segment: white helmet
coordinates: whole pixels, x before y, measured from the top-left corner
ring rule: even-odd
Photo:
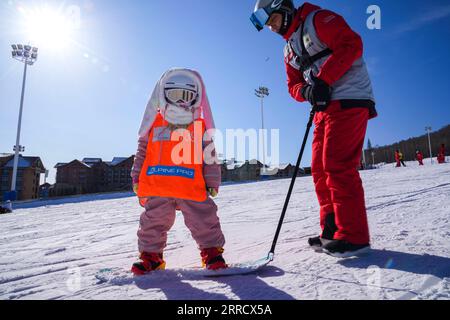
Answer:
[[[167,122],[176,125],[188,125],[198,119],[204,119],[207,130],[215,129],[215,125],[203,80],[198,72],[190,69],[182,68],[173,68],[164,73],[156,85],[147,106],[139,133],[140,138],[148,136],[149,131],[158,113],[162,115]]]
[[[165,83],[164,88],[165,97],[168,103],[185,108],[189,108],[195,104],[199,97],[199,88],[198,84],[193,77],[189,76],[185,74],[173,74],[167,79]]]
[[[191,123],[196,119],[201,95],[200,89],[201,85],[195,75],[184,70],[173,70],[173,72],[169,72],[166,77],[162,81],[162,92],[166,103],[161,106],[161,113],[166,121],[172,124],[179,125],[186,125]]]

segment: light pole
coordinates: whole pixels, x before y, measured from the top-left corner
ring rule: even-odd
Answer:
[[[18,167],[18,163],[20,152],[23,152],[25,150],[23,146],[20,146],[20,138],[22,118],[25,90],[26,79],[27,71],[28,66],[32,66],[36,62],[38,55],[38,48],[28,45],[16,44],[12,44],[12,57],[20,62],[24,63],[24,72],[23,77],[21,97],[19,115],[17,131],[16,143],[14,149],[15,154],[11,187],[11,193],[15,195],[16,189],[17,175]]]
[[[430,134],[432,130],[433,129],[429,126],[428,126],[424,128],[427,132],[428,136],[429,150],[431,162],[432,165],[433,163],[433,158],[432,154],[431,139]]]
[[[262,134],[263,154],[263,174],[267,173],[266,172],[265,145],[265,134],[264,129],[265,131],[264,118],[264,98],[270,95],[269,90],[268,88],[264,87],[259,87],[259,89],[255,90],[255,95],[259,98],[261,99],[261,110],[262,130]]]
[[[366,156],[364,148],[363,149],[362,155],[363,157],[363,168],[365,171],[366,167]]]

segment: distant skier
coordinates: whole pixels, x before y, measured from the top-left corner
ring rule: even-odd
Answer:
[[[416,153],[416,159],[419,163],[420,166],[424,166],[424,165],[423,161],[424,157],[421,151],[419,150],[417,150]]]
[[[399,157],[400,155],[400,161],[402,165],[402,166],[406,167],[405,160],[405,156],[404,158],[403,153],[400,152]]]
[[[397,150],[396,149],[395,154],[396,167],[401,167],[400,158],[400,152],[401,151]]]
[[[403,155],[400,150],[396,150],[395,154],[396,166],[397,167],[406,167],[406,163],[405,165]]]
[[[365,170],[365,165],[363,161],[364,160],[360,160],[360,164],[358,169],[361,170]]]
[[[440,148],[439,153],[437,159],[439,164],[442,164],[446,162],[445,156],[446,156],[445,150],[445,146],[443,143]]]
[[[139,145],[131,175],[133,180],[134,189],[145,211],[141,216],[138,234],[138,243],[141,261],[133,265],[132,272],[139,276],[155,270],[164,269],[166,264],[163,255],[167,240],[167,234],[175,222],[176,210],[181,210],[184,216],[185,223],[200,248],[203,267],[212,270],[228,268],[222,255],[225,242],[217,212],[217,206],[209,196],[217,196],[221,180],[221,169],[217,163],[211,134],[214,129],[214,122],[203,81],[198,72],[187,69],[171,69],[164,74],[156,86],[146,110],[139,134]]]
[[[274,32],[282,36],[288,42],[284,49],[289,91],[293,98],[300,102],[309,101],[316,112],[313,148],[312,172],[320,207],[320,222],[323,232],[321,236],[308,240],[311,246],[337,257],[342,257],[355,255],[370,248],[370,240],[363,188],[358,171],[367,127],[369,119],[376,117],[375,102],[370,78],[363,57],[363,44],[360,36],[351,29],[343,18],[334,12],[306,3],[297,9],[291,0],[258,0],[251,20],[259,32],[267,25]]]

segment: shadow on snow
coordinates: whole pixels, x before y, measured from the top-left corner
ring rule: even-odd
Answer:
[[[135,278],[128,283],[124,282],[123,285],[135,285],[142,290],[147,290],[158,289],[162,291],[168,300],[231,300],[225,293],[213,292],[208,291],[211,282],[216,282],[215,288],[224,288],[228,287],[237,298],[241,300],[295,300],[295,298],[281,290],[271,286],[260,278],[278,277],[284,275],[284,271],[278,268],[272,266],[268,266],[256,274],[234,276],[217,278],[208,278],[186,274],[186,275],[176,271],[165,270],[163,275],[153,275]],[[190,283],[195,281],[195,287]],[[201,289],[204,284],[205,290]]]
[[[424,254],[423,255],[385,250],[374,250],[360,258],[345,259],[338,262],[340,264],[349,268],[365,269],[372,266],[376,266],[382,269],[395,270],[417,274],[426,275],[431,275],[440,278],[450,277],[450,258]]]

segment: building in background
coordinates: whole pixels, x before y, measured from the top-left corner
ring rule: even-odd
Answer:
[[[18,201],[37,199],[39,198],[39,190],[41,174],[45,174],[46,170],[40,158],[41,157],[25,157],[19,154],[19,158],[16,184],[17,198]],[[11,191],[12,177],[14,162],[14,155],[8,154],[4,155],[0,155],[0,193],[1,201],[4,201],[5,195]]]
[[[237,162],[234,160],[229,161],[223,161],[221,166],[222,168],[222,182],[235,182],[252,181],[256,181],[260,180],[261,174],[261,169],[263,168],[263,164],[256,160],[241,162]]]
[[[107,166],[106,174],[105,179],[105,183],[107,188],[114,191],[119,190],[132,190],[132,186],[131,171],[134,161],[134,156],[127,158],[120,157],[116,157],[110,162],[106,162]]]
[[[290,164],[283,164],[278,167],[280,168],[275,168],[273,176],[274,179],[278,179],[291,178],[293,177],[295,170],[295,166],[289,163]],[[301,167],[298,172],[297,176],[304,174],[304,171]]]
[[[221,166],[222,178],[222,182],[242,182],[266,180],[281,179],[292,178],[296,167],[291,164],[284,164],[277,167],[266,167],[266,174],[261,174],[263,170],[263,164],[256,160],[240,162],[233,160],[223,160]],[[299,168],[298,176],[310,175],[311,172],[310,168]]]
[[[56,182],[50,191],[50,196],[61,196],[81,194],[97,193],[119,191],[132,191],[131,171],[135,157],[133,156],[127,158],[123,157],[117,157],[109,162],[105,162],[100,158],[86,158],[81,161],[75,160],[69,163],[58,163],[55,167],[57,171],[56,176]]]

